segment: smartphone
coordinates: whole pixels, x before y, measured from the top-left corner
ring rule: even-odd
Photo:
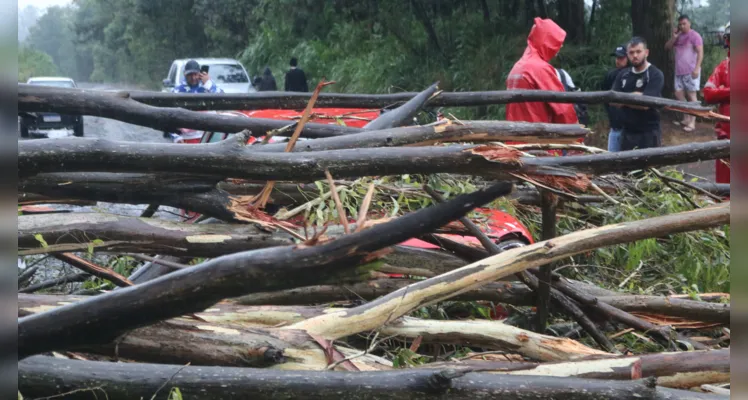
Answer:
[[[200,69],[201,72],[208,73],[209,71],[209,65],[202,65]]]

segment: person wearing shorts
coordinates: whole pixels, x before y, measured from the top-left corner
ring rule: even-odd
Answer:
[[[692,29],[688,16],[683,15],[678,18],[678,27],[673,36],[666,44],[666,49],[674,49],[675,55],[675,79],[674,86],[676,99],[682,101],[697,102],[697,94],[700,88],[701,76],[701,68],[703,57],[703,40],[699,33]],[[681,121],[673,121],[677,125],[683,126],[683,129],[689,132],[695,129],[696,117],[691,115],[685,115]]]

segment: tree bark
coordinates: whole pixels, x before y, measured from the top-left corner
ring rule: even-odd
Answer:
[[[645,96],[609,91],[563,92],[532,90],[503,91],[443,92],[428,101],[427,107],[457,107],[484,106],[517,102],[541,101],[546,102],[595,104],[616,103],[658,107],[669,107],[697,112],[708,112],[714,108],[687,102],[678,101],[670,98]],[[250,110],[270,108],[287,109],[303,109],[311,97],[310,93],[264,92],[245,94],[183,94],[152,92],[130,92],[132,99],[149,105],[161,107],[178,107],[194,110]],[[366,108],[383,108],[394,104],[403,103],[418,95],[417,91],[391,94],[363,94],[321,93],[315,103],[316,107]],[[22,103],[27,100],[19,98],[19,111],[34,111],[22,109]],[[29,85],[19,84],[19,96],[22,86]],[[76,93],[72,89],[65,93]]]
[[[729,303],[713,303],[675,298],[656,296],[648,296],[638,295],[634,296],[597,297],[598,301],[608,304],[616,308],[629,312],[641,312],[658,314],[670,316],[680,317],[692,320],[730,324],[730,310],[731,308]]]
[[[584,42],[585,38],[585,28],[584,7],[584,0],[557,0],[558,16],[558,22],[560,27],[566,31],[567,35],[564,43],[580,44]]]
[[[134,284],[125,277],[110,269],[102,267],[82,258],[70,253],[61,253],[53,255],[54,257],[79,269],[91,275],[108,280],[116,286],[125,287],[133,285]]]
[[[213,259],[191,268],[181,270],[152,281],[100,295],[88,301],[69,305],[50,311],[22,318],[18,324],[18,359],[48,351],[86,344],[108,342],[125,331],[177,316],[204,310],[221,299],[267,290],[276,290],[318,283],[334,273],[371,257],[371,253],[444,225],[474,209],[510,192],[512,186],[503,182],[488,189],[459,196],[448,202],[424,209],[320,245],[285,246],[237,253]]]
[[[443,362],[425,364],[422,368],[446,368],[465,369],[516,375],[534,375],[585,378],[589,379],[628,380],[652,377],[656,377],[658,386],[680,389],[687,389],[705,384],[730,382],[730,348],[716,350],[645,354],[637,356],[590,359],[569,362],[533,363],[500,362],[496,361],[463,360],[459,363]]]
[[[19,290],[19,293],[32,293],[41,290],[54,287],[68,283],[77,282],[82,282],[90,278],[90,274],[86,273],[80,273],[76,274],[68,275],[62,277],[41,282],[24,288]]]
[[[332,339],[350,335],[352,330],[367,330],[372,329],[418,308],[450,298],[459,293],[506,276],[580,253],[611,245],[688,231],[713,228],[729,224],[729,203],[718,206],[664,216],[584,230],[527,246],[509,250],[451,272],[419,282],[359,307],[310,319],[290,326],[296,329],[303,329],[313,334]]]
[[[193,111],[177,108],[157,108],[131,99],[127,93],[110,94],[110,93],[68,88],[57,88],[23,84],[18,84],[18,112],[53,112],[65,114],[88,115],[108,118],[151,128],[161,131],[175,131],[180,128],[188,128],[200,130],[226,132],[239,132],[248,129],[253,136],[263,136],[269,131],[279,129],[288,125],[291,121],[257,118],[232,117],[206,113],[197,113]],[[359,129],[327,124],[307,123],[301,136],[310,138],[334,136],[349,133],[359,132]]]
[[[553,269],[552,265],[547,265],[540,268],[540,272],[538,275],[538,289],[536,293],[536,308],[535,331],[541,333],[546,331],[547,319],[550,313],[551,283],[553,273]],[[550,192],[541,190],[540,193],[541,198],[542,230],[542,234],[541,238],[546,241],[556,237],[556,222],[557,218],[556,213],[558,198]]]
[[[268,400],[308,398],[313,399],[334,398],[344,400],[425,399],[496,399],[559,398],[580,400],[610,398],[625,400],[672,399],[690,400],[703,399],[724,399],[724,396],[656,387],[651,379],[632,381],[597,380],[574,378],[510,376],[472,372],[455,374],[454,369],[438,370],[416,369],[397,371],[363,372],[307,371],[282,371],[224,367],[204,367],[69,360],[40,356],[36,356],[19,362],[19,391],[26,397],[52,396],[69,393],[66,398],[92,399],[92,392],[102,396],[105,391],[109,400],[145,398],[167,399],[170,388],[177,387],[185,398],[198,398],[207,400],[247,399]]]
[[[401,126],[410,124],[413,118],[422,108],[429,99],[438,90],[438,83],[435,83],[402,105],[393,110],[385,112],[375,119],[364,126],[363,129],[373,131]]]
[[[674,91],[674,63],[672,53],[665,48],[666,42],[672,37],[674,18],[674,0],[640,0],[631,2],[631,19],[634,36],[642,36],[647,42],[650,53],[649,61],[664,73],[664,85],[662,93],[663,98],[672,98]]]
[[[271,235],[252,225],[224,224],[190,224],[165,221],[157,219],[129,217],[97,213],[69,213],[50,215],[31,215],[18,217],[18,243],[19,255],[61,252],[86,251],[89,247],[97,251],[146,252],[170,255],[200,257],[214,257],[237,252],[272,247],[293,245],[294,241],[290,235],[280,232]],[[41,235],[48,246],[42,244],[34,235]]]
[[[521,153],[498,145],[467,146],[463,145],[393,148],[356,149],[321,151],[302,153],[267,153],[255,152],[245,145],[242,138],[211,144],[176,146],[169,144],[126,142],[116,142],[103,139],[45,139],[19,142],[18,162],[19,178],[45,172],[164,172],[208,174],[236,178],[285,181],[307,181],[325,178],[325,169],[340,179],[365,175],[388,175],[409,173],[424,174],[445,172],[470,174],[496,178],[509,178],[509,172],[534,176],[559,175],[573,185],[581,184],[578,176],[570,170],[559,170],[560,167],[574,168],[578,172],[600,174],[729,157],[730,141],[724,140],[621,152],[565,157],[521,157]]]

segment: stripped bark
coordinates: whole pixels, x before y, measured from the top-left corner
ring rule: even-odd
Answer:
[[[87,115],[108,118],[155,129],[159,131],[175,131],[180,128],[188,128],[200,130],[224,132],[237,132],[249,130],[253,136],[262,136],[270,131],[279,129],[289,124],[289,121],[258,118],[247,118],[195,112],[180,108],[162,108],[150,106],[134,100],[125,91],[116,94],[73,88],[60,88],[18,83],[18,112],[51,112],[64,114]],[[343,134],[359,132],[359,129],[327,124],[310,123],[305,126],[302,136],[311,138],[337,136]]]
[[[411,122],[413,117],[419,112],[424,105],[436,92],[438,88],[438,83],[434,83],[433,85],[421,92],[402,105],[393,110],[386,111],[378,117],[364,126],[363,129],[372,131],[377,130],[390,128],[405,125]]]
[[[575,92],[565,92],[529,90],[509,91],[459,92],[442,92],[428,101],[427,107],[465,107],[537,101],[559,103],[577,103],[594,104],[617,103],[646,106],[663,107],[680,110],[691,110],[699,113],[708,112],[713,108],[666,98],[645,96],[609,91]],[[311,95],[306,93],[268,92],[245,94],[222,94],[216,95],[180,94],[134,91],[130,92],[131,98],[142,103],[162,107],[180,107],[195,110],[249,110],[269,108],[292,109],[303,109]],[[392,94],[357,94],[327,93],[320,95],[316,104],[320,107],[365,108],[380,108],[408,101],[419,94],[415,92],[405,92]]]
[[[22,255],[93,250],[98,251],[151,252],[159,254],[201,257],[213,257],[248,250],[290,245],[294,243],[293,237],[283,232],[268,233],[252,225],[224,224],[192,224],[173,222],[150,218],[127,217],[110,214],[94,213],[69,213],[49,215],[31,215],[18,217],[18,254]],[[41,235],[46,245],[37,240],[36,235]]]
[[[266,290],[277,290],[316,283],[351,265],[355,265],[369,257],[370,253],[401,242],[421,233],[432,230],[464,215],[469,211],[511,191],[511,185],[504,183],[491,188],[459,196],[448,202],[430,207],[311,248],[307,245],[278,247],[237,253],[213,259],[195,267],[181,270],[152,281],[100,295],[86,301],[64,306],[54,310],[21,318],[18,324],[18,349],[19,359],[48,351],[86,344],[108,342],[125,331],[177,316],[204,310],[221,299]]]
[[[324,178],[325,168],[339,178],[367,175],[388,175],[406,173],[436,173],[443,172],[464,173],[497,178],[509,178],[512,173],[527,177],[532,176],[539,180],[552,179],[554,184],[579,190],[588,187],[588,179],[575,172],[600,174],[729,157],[730,142],[725,140],[603,154],[560,157],[520,157],[518,152],[498,145],[467,146],[463,145],[397,148],[350,149],[296,153],[268,153],[254,152],[245,144],[244,135],[240,134],[231,140],[216,143],[185,146],[176,146],[169,144],[109,141],[105,139],[46,139],[19,142],[18,165],[20,177],[46,172],[100,171],[115,172],[191,172],[227,177],[268,180],[305,181]]]
[[[618,357],[598,359],[587,359],[569,362],[538,363],[483,361],[475,359],[462,360],[458,363],[450,362],[441,362],[423,365],[422,368],[446,368],[465,369],[516,375],[524,375],[570,377],[593,379],[628,380],[652,377],[656,377],[658,386],[681,389],[687,389],[707,384],[716,384],[730,381],[730,348],[716,350],[645,354],[636,356]]]
[[[726,324],[730,324],[730,310],[731,308],[729,303],[711,303],[704,301],[698,301],[668,297],[636,295],[632,296],[597,297],[597,301],[603,302],[622,310],[630,312],[638,312],[651,313],[686,318],[692,320],[708,322],[714,322]]]
[[[682,232],[713,228],[729,224],[729,202],[718,206],[664,216],[584,230],[526,246],[512,249],[448,273],[413,284],[369,303],[343,312],[333,313],[311,319],[292,325],[293,329],[301,329],[328,338],[336,338],[350,335],[352,330],[370,330],[420,307],[447,299],[465,291],[509,275],[577,254],[602,247]]]
[[[91,275],[108,280],[118,287],[126,287],[134,284],[125,277],[110,269],[102,267],[82,258],[70,253],[59,253],[54,255],[55,258],[71,265]]]
[[[453,369],[439,370],[415,369],[396,371],[357,372],[317,371],[281,371],[228,367],[204,367],[69,360],[42,356],[37,356],[18,362],[19,391],[26,397],[58,396],[67,392],[66,398],[91,398],[94,393],[112,400],[145,398],[167,399],[170,387],[177,387],[185,398],[216,399],[265,399],[332,398],[344,400],[425,399],[504,399],[551,398],[583,400],[594,399],[648,400],[659,399],[701,400],[724,399],[724,396],[657,387],[652,379],[625,381],[548,377],[509,376],[484,373],[457,371]]]

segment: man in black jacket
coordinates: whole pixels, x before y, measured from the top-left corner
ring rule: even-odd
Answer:
[[[297,67],[298,62],[295,57],[290,59],[290,63],[291,69],[286,73],[285,80],[285,91],[302,92],[309,92],[308,88],[307,81],[305,74],[303,70]]]
[[[620,151],[621,143],[621,137],[623,126],[621,114],[621,110],[616,107],[611,107],[607,102],[604,106],[608,116],[610,130],[608,137],[608,151],[613,152]],[[615,56],[615,68],[608,71],[601,85],[601,91],[607,91],[612,90],[617,76],[621,72],[628,66],[628,61],[626,47],[625,45],[619,45],[610,56]]]
[[[643,38],[635,37],[627,44],[627,55],[632,67],[625,69],[619,73],[614,84],[613,91],[658,97],[662,97],[662,91],[664,83],[664,73],[646,60],[649,53],[646,42]],[[621,151],[657,147],[661,146],[661,128],[660,113],[658,109],[644,106],[626,105],[617,105],[622,112],[623,128],[621,139]]]

